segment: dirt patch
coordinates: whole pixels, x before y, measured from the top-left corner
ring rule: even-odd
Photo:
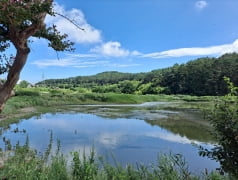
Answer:
[[[20,109],[16,112],[13,114],[6,114],[8,115],[4,114],[0,114],[0,121],[1,121],[13,118],[20,118],[25,116],[29,114],[32,114],[37,112],[37,109],[33,107],[27,107]]]
[[[20,112],[23,113],[31,113],[36,112],[36,108],[32,107],[28,107],[20,109]]]

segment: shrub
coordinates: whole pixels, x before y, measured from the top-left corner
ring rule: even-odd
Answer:
[[[32,91],[28,89],[24,90],[25,89],[20,89],[16,91],[15,94],[17,96],[39,96],[40,94],[40,93],[36,91]]]
[[[238,179],[238,106],[237,87],[234,87],[232,83],[230,82],[228,78],[224,78],[226,79],[231,93],[224,97],[221,101],[216,101],[213,111],[211,111],[209,117],[208,115],[208,119],[214,129],[213,134],[218,143],[215,147],[210,150],[200,147],[200,156],[206,156],[211,159],[218,161],[221,165],[220,171],[228,173],[232,176]]]

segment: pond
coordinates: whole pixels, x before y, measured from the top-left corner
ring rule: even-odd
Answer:
[[[206,122],[201,120],[201,113],[195,110],[181,111],[168,109],[168,106],[172,108],[173,105],[159,102],[161,103],[153,103],[138,105],[103,105],[73,106],[67,107],[66,111],[54,113],[48,113],[22,120],[17,124],[12,124],[9,129],[2,132],[2,136],[10,140],[13,145],[19,141],[22,145],[26,140],[27,135],[30,141],[30,146],[41,152],[45,151],[49,142],[51,130],[53,133],[54,144],[53,149],[56,149],[56,141],[60,139],[61,147],[61,151],[67,154],[73,151],[77,151],[89,153],[94,146],[96,154],[106,156],[110,162],[114,158],[119,162],[124,165],[128,163],[141,163],[145,164],[156,163],[157,158],[159,153],[178,153],[183,155],[188,163],[191,171],[196,172],[204,172],[204,169],[212,170],[218,167],[217,163],[206,158],[199,157],[197,145],[201,145],[207,148],[211,148],[213,143],[212,139],[207,135],[209,127]],[[4,149],[4,144],[1,139],[0,146]]]

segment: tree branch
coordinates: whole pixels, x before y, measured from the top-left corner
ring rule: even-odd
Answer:
[[[74,25],[79,29],[83,31],[84,31],[86,30],[82,28],[76,23],[72,20],[66,16],[63,15],[56,12],[55,13],[55,14],[60,16],[64,18]]]

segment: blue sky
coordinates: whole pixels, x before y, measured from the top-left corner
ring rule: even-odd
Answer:
[[[34,42],[30,44],[32,50],[27,63],[21,75],[21,78],[30,82],[35,83],[44,79],[57,78],[62,78],[86,75],[90,75],[105,71],[136,72],[148,72],[154,69],[158,69],[174,65],[176,63],[180,64],[201,57],[207,56],[217,57],[225,53],[234,52],[238,52],[238,0],[147,0],[83,0],[71,1],[59,0],[55,2],[55,11],[72,19],[81,27],[86,31],[81,31],[62,17],[47,17],[46,24],[56,24],[60,31],[69,35],[69,39],[75,42],[76,51],[69,53],[70,52],[58,53],[59,59],[57,59],[57,53],[47,46],[47,41],[33,39]]]

